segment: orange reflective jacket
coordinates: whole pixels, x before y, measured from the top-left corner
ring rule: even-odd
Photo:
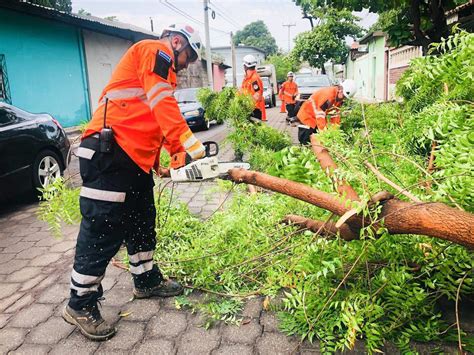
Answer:
[[[289,104],[293,104],[297,101],[295,99],[298,92],[298,88],[297,84],[293,81],[292,82],[288,81],[285,81],[282,85],[280,91],[281,89],[281,94],[285,103]]]
[[[149,173],[152,167],[158,170],[160,150],[163,145],[169,151],[170,155],[180,152],[186,151],[195,159],[204,156],[204,147],[196,138],[190,130],[180,112],[177,102],[172,94],[176,86],[176,76],[171,49],[164,44],[156,40],[144,40],[133,45],[124,55],[113,73],[110,81],[101,94],[98,107],[86,129],[83,138],[101,131],[103,126],[105,102],[108,97],[106,124],[112,128],[116,141],[127,154],[140,168]]]
[[[255,70],[248,70],[246,75],[243,80],[242,85],[242,93],[251,95],[255,101],[255,107],[262,111],[262,120],[266,121],[265,101],[263,95],[263,84],[259,76]]]
[[[327,124],[326,115],[329,111],[336,109],[342,105],[342,101],[335,101],[339,90],[340,89],[336,86],[329,87],[320,89],[313,93],[308,100],[303,103],[297,115],[298,119],[304,124],[312,128],[318,127],[319,131],[325,128]],[[340,124],[340,116],[337,114],[331,117],[331,123],[336,124]]]

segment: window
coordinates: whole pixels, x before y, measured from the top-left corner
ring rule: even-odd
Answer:
[[[11,104],[11,100],[9,88],[9,87],[6,64],[5,55],[1,54],[0,55],[0,101],[3,101]]]

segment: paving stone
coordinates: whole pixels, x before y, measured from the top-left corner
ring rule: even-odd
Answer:
[[[117,281],[115,278],[106,276],[102,282],[101,282],[104,292],[110,290],[116,285]],[[70,280],[70,275],[68,279]]]
[[[29,334],[26,339],[26,343],[43,344],[57,344],[60,340],[65,338],[75,329],[74,325],[69,324],[59,317],[52,317],[45,322],[35,327]]]
[[[286,336],[286,335],[279,333],[264,333],[262,337],[258,339],[257,344],[257,350],[260,355],[266,355],[289,354],[294,353],[297,349],[299,342]]]
[[[156,316],[152,317],[147,327],[147,335],[151,337],[157,337],[172,338],[176,337],[185,331],[187,326],[186,318],[186,314],[184,312],[168,311],[166,312],[161,312]]]
[[[17,213],[13,215],[8,219],[11,221],[18,221],[31,217],[31,213],[26,213],[26,212],[24,213]]]
[[[14,272],[6,279],[10,282],[24,282],[30,279],[35,277],[39,274],[41,273],[41,268],[37,267],[34,267],[30,266],[31,267],[25,267],[20,270]]]
[[[105,293],[104,294],[105,299],[103,302],[104,305],[111,306],[122,306],[127,303],[132,299],[133,295],[131,288],[129,290],[117,289],[114,286],[113,288]]]
[[[25,220],[20,222],[21,224],[21,228],[19,228],[12,233],[12,236],[17,237],[24,237],[28,235],[34,234],[39,232],[42,229],[39,227],[34,227],[26,226],[26,225],[28,222],[28,220]]]
[[[249,323],[245,324],[241,324],[240,326],[225,326],[223,330],[223,334],[222,335],[224,340],[234,343],[238,343],[251,344],[261,335],[262,331],[262,327],[257,320],[254,320]]]
[[[30,260],[42,255],[46,254],[47,250],[47,247],[32,247],[34,248],[29,248],[17,254],[16,257],[18,259],[26,259]]]
[[[38,303],[50,303],[57,304],[63,302],[69,295],[70,288],[63,284],[55,284],[45,290],[39,297],[38,299]]]
[[[9,350],[13,350],[19,347],[23,342],[26,334],[26,330],[22,329],[14,328],[5,328],[0,331],[0,354],[6,354]]]
[[[100,347],[99,351],[111,351],[116,349],[123,350],[128,350],[133,349],[135,345],[143,338],[144,335],[145,323],[123,321],[118,324],[117,334],[111,339],[103,343]]]
[[[11,315],[9,314],[0,314],[0,329],[2,329],[8,322],[8,321],[11,317]]]
[[[122,313],[126,313],[131,312],[125,319],[128,321],[149,321],[152,317],[157,315],[160,309],[160,304],[158,299],[138,300],[138,299],[125,305],[122,309]]]
[[[271,312],[262,312],[262,314],[260,318],[260,323],[263,327],[263,331],[266,332],[278,332],[279,328],[278,329],[279,322],[277,317],[275,313]]]
[[[13,253],[9,254],[4,253],[2,249],[2,252],[0,254],[0,264],[3,264],[8,262],[16,257],[16,254]]]
[[[36,286],[48,276],[44,274],[40,274],[35,277],[22,283],[20,289],[18,290],[23,291],[27,291],[31,289]]]
[[[176,309],[175,297],[166,297],[168,298],[161,299],[161,308],[169,310],[173,310],[176,311],[177,307]]]
[[[50,347],[46,345],[30,344],[24,344],[21,346],[16,350],[10,353],[10,354],[15,355],[39,355],[48,354],[51,348]]]
[[[45,321],[52,315],[54,307],[52,305],[40,304],[34,304],[30,306],[21,310],[18,314],[14,316],[10,323],[10,325],[14,327],[25,328],[32,328],[40,323]]]
[[[48,287],[56,283],[58,276],[59,275],[53,274],[48,276],[42,281],[34,288],[35,291],[39,291],[40,290]]]
[[[35,246],[42,247],[51,247],[58,243],[58,239],[57,239],[50,235],[49,237],[45,238],[43,238],[37,242],[36,242]]]
[[[34,245],[34,242],[27,242],[21,241],[6,247],[3,251],[3,253],[18,253],[22,251],[26,250],[30,248]]]
[[[55,355],[62,355],[66,354],[71,355],[92,355],[96,351],[100,344],[99,342],[95,342],[87,340],[80,332],[79,330],[76,330],[66,338],[62,340],[56,345],[55,344],[50,353],[50,354]]]
[[[19,299],[24,296],[24,293],[22,292],[16,292],[11,295],[5,298],[0,300],[0,312],[4,312],[5,308],[6,309],[13,304]]]
[[[212,352],[212,355],[252,355],[253,351],[252,346],[245,345],[241,344],[231,345],[224,344],[219,347],[219,348]]]
[[[15,313],[18,311],[34,302],[34,298],[32,294],[25,294],[24,296],[19,299],[5,310],[5,313]]]
[[[257,318],[259,317],[262,310],[263,309],[262,300],[261,298],[250,298],[246,303],[242,312],[242,316],[244,317],[253,318]]]
[[[174,347],[172,341],[164,339],[147,339],[132,353],[138,355],[165,355],[174,354]]]
[[[13,259],[8,262],[3,264],[0,268],[0,274],[9,275],[10,275],[15,272],[20,270],[25,267],[28,263],[28,261],[27,260],[23,260]]]
[[[35,266],[45,266],[50,265],[54,263],[60,259],[62,255],[61,253],[49,253],[38,256],[30,261],[30,265]]]
[[[201,328],[194,327],[190,329],[182,336],[177,349],[177,354],[191,354],[195,355],[202,354],[210,354],[212,350],[216,349],[219,345],[220,337],[216,328],[208,330]]]
[[[22,238],[22,241],[28,241],[37,242],[44,239],[48,239],[52,238],[51,232],[50,231],[46,231],[42,230],[35,233],[33,233],[26,235]]]
[[[17,291],[20,288],[21,284],[19,283],[2,283],[1,287],[0,288],[0,299],[3,299],[11,295]]]
[[[69,250],[74,249],[76,246],[76,241],[71,241],[67,240],[54,245],[50,248],[49,252],[54,252],[52,253],[59,252],[65,252]]]

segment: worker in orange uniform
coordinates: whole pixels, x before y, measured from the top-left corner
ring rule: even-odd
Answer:
[[[108,264],[124,241],[127,248],[130,272],[134,280],[134,298],[165,297],[179,295],[184,290],[181,285],[171,280],[165,280],[153,259],[156,242],[155,222],[156,216],[153,192],[154,183],[152,169],[158,172],[160,152],[163,145],[171,155],[188,153],[189,158],[198,159],[205,155],[205,148],[190,130],[181,114],[173,93],[177,85],[176,73],[200,58],[201,42],[199,35],[190,25],[172,25],[164,30],[159,40],[143,40],[130,47],[115,69],[109,82],[101,94],[99,105],[85,131],[80,146],[77,150],[83,184],[80,194],[80,208],[82,216],[70,286],[71,292],[68,304],[63,311],[63,318],[68,322],[77,326],[86,338],[102,341],[114,336],[116,329],[102,318],[97,305],[103,295],[102,281]]]
[[[246,55],[243,59],[243,64],[245,72],[245,76],[242,83],[241,90],[244,94],[247,94],[252,96],[255,102],[255,108],[252,114],[252,116],[266,122],[266,118],[265,101],[263,95],[263,85],[262,81],[260,77],[257,73],[255,69],[257,64],[256,58],[252,55]]]
[[[316,128],[319,130],[324,130],[327,126],[327,115],[330,113],[334,113],[330,119],[330,123],[339,125],[340,121],[339,108],[342,104],[345,98],[349,98],[353,97],[357,89],[355,82],[353,80],[347,79],[339,85],[320,89],[313,93],[307,101],[303,103],[297,115],[298,120],[302,123],[298,127],[298,137],[301,144],[308,144],[310,140],[310,135],[315,132]]]
[[[287,122],[289,122],[291,118],[295,116],[295,110],[296,98],[298,94],[298,87],[294,79],[294,73],[290,71],[287,75],[288,80],[283,83],[281,89],[281,94],[286,105],[286,110],[288,113],[287,118]]]
[[[280,113],[286,113],[286,107],[284,99],[281,88],[282,85],[280,85],[279,92],[279,99],[281,100]]]

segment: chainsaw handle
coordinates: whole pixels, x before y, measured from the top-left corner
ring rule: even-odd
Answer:
[[[219,148],[217,143],[213,141],[205,141],[207,142],[203,142],[203,144],[205,148],[205,156],[208,157],[217,156],[219,152]],[[215,149],[213,152],[212,147],[216,148]]]

